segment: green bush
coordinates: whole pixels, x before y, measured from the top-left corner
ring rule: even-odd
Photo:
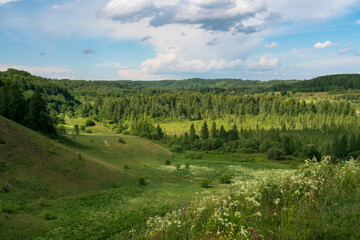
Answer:
[[[170,149],[171,152],[178,153],[182,153],[183,152],[183,148],[179,145],[173,145]]]
[[[231,182],[231,178],[230,174],[226,173],[224,173],[224,174],[220,176],[220,183],[225,184],[230,184]]]
[[[200,185],[202,188],[208,188],[210,183],[208,179],[204,178],[202,180],[201,178]]]
[[[165,161],[165,165],[170,165],[171,163],[172,162],[168,159],[166,160]]]
[[[45,211],[44,213],[43,211],[43,216],[45,220],[53,220],[57,218],[57,216],[56,216],[50,212],[49,211]]]
[[[85,131],[86,129],[87,128],[83,125],[81,125],[80,128],[81,131]]]
[[[176,167],[177,170],[181,169],[180,168],[180,164],[177,164]]]
[[[2,172],[6,169],[7,165],[5,161],[0,161],[0,172]]]
[[[304,152],[305,156],[308,158],[312,159],[314,157],[319,161],[321,160],[321,156],[320,152],[319,152],[314,144],[309,144],[305,147]]]
[[[66,128],[63,126],[59,126],[57,129],[58,133],[66,134]]]
[[[125,144],[126,142],[124,138],[120,137],[118,139],[119,144],[120,143]]]
[[[96,125],[95,122],[89,119],[87,121],[86,119],[85,125],[86,127],[95,126]]]
[[[285,155],[284,151],[283,150],[276,147],[272,147],[270,148],[269,148],[266,154],[267,154],[267,158],[273,160],[283,160]]]
[[[127,166],[129,165],[124,165],[124,169],[126,170],[131,169]]]
[[[187,162],[185,162],[185,168],[187,171],[190,167],[190,164]]]
[[[146,185],[146,182],[144,177],[140,177],[139,179],[138,177],[138,183],[141,185]]]
[[[92,133],[92,130],[88,129],[84,132],[88,133]]]

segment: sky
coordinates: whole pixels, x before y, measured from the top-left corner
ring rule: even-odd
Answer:
[[[284,79],[309,79],[317,76],[344,73],[360,73],[360,0],[177,0],[0,0],[0,72],[10,68],[21,69],[43,77],[62,79],[109,80],[150,80],[198,78],[235,78],[259,80]]]

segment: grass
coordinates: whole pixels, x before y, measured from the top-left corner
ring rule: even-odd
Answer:
[[[184,239],[189,238],[200,239],[204,236],[217,239],[218,235],[209,235],[201,225],[212,226],[202,219],[196,227],[197,234],[190,236],[186,233],[195,233],[181,225],[179,233],[153,231],[153,235],[148,235],[149,220],[160,215],[158,219],[165,219],[169,211],[180,209],[191,209],[194,204],[202,208],[204,201],[209,203],[206,214],[213,214],[210,210],[219,205],[218,201],[232,195],[240,187],[235,183],[251,184],[266,172],[270,176],[277,176],[277,173],[293,173],[302,160],[298,159],[290,161],[267,161],[265,154],[233,154],[189,152],[174,154],[158,144],[139,137],[115,134],[99,124],[90,128],[92,133],[81,132],[79,136],[68,134],[61,135],[58,141],[53,141],[8,120],[0,117],[0,133],[5,143],[0,146],[0,157],[5,160],[6,167],[0,173],[1,184],[11,184],[9,193],[0,193],[0,239],[142,239],[146,236],[153,239]],[[330,207],[319,209],[319,212],[330,212],[341,219],[344,217],[334,201]],[[346,227],[358,214],[347,210],[358,207],[349,201],[349,206],[341,206],[350,216],[350,220],[346,222]],[[86,119],[67,119],[66,129],[71,129],[74,124],[83,124]],[[225,173],[229,174],[232,184],[220,184],[219,178]],[[321,214],[327,219],[312,225],[327,228],[323,223],[330,221],[326,214]],[[208,179],[210,188],[202,188],[200,184],[203,178]],[[139,177],[145,178],[146,185],[139,184]],[[119,143],[120,136],[127,144]],[[170,161],[170,165],[165,164],[166,159]],[[215,199],[214,206],[209,199]],[[333,201],[332,197],[323,201]],[[198,220],[196,212],[194,219]],[[248,213],[255,210],[251,208]],[[323,236],[333,236],[328,234]]]

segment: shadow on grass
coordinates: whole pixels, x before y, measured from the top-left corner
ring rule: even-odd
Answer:
[[[92,147],[84,145],[76,141],[69,136],[63,135],[59,135],[58,140],[59,138],[60,143],[61,143],[67,146],[74,147],[78,149],[87,150],[92,149]]]

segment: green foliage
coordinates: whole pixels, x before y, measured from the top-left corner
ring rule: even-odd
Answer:
[[[285,155],[285,154],[283,150],[276,147],[272,147],[268,149],[266,154],[268,159],[275,160],[283,160]]]
[[[53,220],[57,219],[57,216],[54,214],[48,211],[44,211],[43,214],[43,218],[46,220]]]
[[[122,144],[126,144],[126,142],[124,138],[120,137],[118,138],[118,142]]]
[[[138,183],[141,185],[146,185],[147,184],[145,178],[143,177],[139,177],[138,179]]]
[[[84,132],[88,133],[92,133],[92,130],[90,129],[86,129],[86,131]]]
[[[164,165],[170,165],[171,163],[172,162],[168,159],[166,159],[164,163],[166,164]]]
[[[80,128],[80,130],[84,132],[86,130],[86,126],[85,125],[81,125]]]
[[[4,145],[5,143],[5,141],[4,140],[0,138],[0,145]]]
[[[190,169],[190,165],[189,162],[185,162],[184,166],[185,164],[185,168],[186,170]]]
[[[124,165],[124,170],[126,170],[130,169],[128,165]]]
[[[78,136],[80,134],[80,130],[78,125],[77,124],[75,125],[74,126],[73,130],[75,135]]]
[[[85,127],[89,127],[97,125],[95,123],[95,122],[89,119],[88,118],[85,122]]]
[[[204,178],[202,178],[200,182],[200,186],[203,188],[208,188],[210,185],[210,181],[208,179]]]
[[[180,170],[180,164],[176,164],[176,170]]]
[[[7,165],[5,161],[0,161],[0,173],[4,171],[5,171],[5,170],[7,167]]]
[[[226,173],[225,173],[221,175],[219,179],[220,181],[220,183],[225,184],[230,184],[231,182],[231,178],[230,174]]]
[[[305,156],[310,159],[314,158],[314,157],[319,161],[321,160],[321,156],[320,152],[319,152],[314,144],[309,144],[305,146],[304,152]]]
[[[201,131],[201,135],[200,135],[202,139],[206,139],[205,140],[209,138],[209,132],[208,127],[206,121],[205,121],[202,127]]]
[[[58,126],[57,129],[58,133],[65,134],[66,134],[66,128],[65,127],[61,125],[62,126]]]
[[[183,148],[179,145],[173,145],[172,147],[171,145],[170,151],[176,153],[182,153],[183,152]]]

